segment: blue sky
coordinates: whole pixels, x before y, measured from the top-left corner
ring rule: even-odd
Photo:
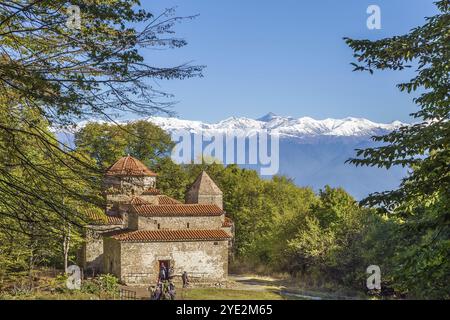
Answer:
[[[257,118],[269,112],[296,117],[308,116],[318,119],[330,118],[363,117],[377,122],[412,121],[408,114],[416,110],[410,95],[399,92],[395,85],[412,77],[412,71],[400,72],[379,72],[373,75],[352,72],[352,51],[344,44],[343,37],[376,39],[408,32],[411,28],[424,24],[424,16],[432,16],[436,11],[432,0],[325,0],[321,1],[291,0],[270,1],[264,0],[164,0],[153,1],[141,0],[145,9],[154,12],[160,12],[165,8],[176,6],[179,15],[200,14],[195,20],[184,22],[176,26],[177,36],[185,38],[190,44],[182,49],[143,52],[147,62],[162,65],[175,65],[189,61],[206,66],[204,78],[181,80],[152,82],[158,89],[175,94],[175,100],[179,101],[174,110],[180,118],[213,122],[232,116]],[[380,6],[382,30],[369,30],[366,26],[367,15],[366,10],[371,3]]]

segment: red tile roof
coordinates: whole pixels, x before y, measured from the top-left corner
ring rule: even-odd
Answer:
[[[132,231],[118,232],[110,234],[111,237],[122,242],[157,242],[180,241],[191,241],[214,240],[227,240],[231,238],[224,230],[190,230],[186,229],[184,230],[144,230]]]
[[[130,202],[130,204],[135,205],[151,205],[151,203],[144,199],[140,197],[133,197]]]
[[[133,210],[140,216],[218,216],[224,214],[224,211],[215,205],[203,204],[172,204],[170,205],[132,205]]]
[[[148,189],[141,194],[144,195],[159,195],[160,193],[160,191],[158,189],[154,188],[150,188]]]
[[[107,216],[107,224],[114,225],[118,225],[123,223],[123,221],[122,217],[118,216]]]
[[[153,197],[149,200],[142,197],[133,197],[130,202],[130,204],[138,206],[143,205],[181,205],[183,204],[179,201],[168,196],[164,195],[160,195]]]
[[[150,170],[140,161],[130,156],[128,156],[120,159],[114,164],[109,168],[106,174],[108,176],[156,176],[156,174]]]
[[[158,195],[158,201],[159,205],[165,205],[178,204],[182,204],[181,202],[168,196],[164,195],[160,195],[159,197]]]

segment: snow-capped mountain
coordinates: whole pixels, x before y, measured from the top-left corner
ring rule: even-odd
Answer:
[[[264,130],[273,135],[278,135],[282,138],[301,138],[325,136],[344,137],[364,137],[371,136],[396,129],[404,124],[398,121],[387,124],[376,123],[362,118],[355,118],[315,120],[309,117],[304,117],[296,119],[291,117],[283,117],[270,113],[256,120],[242,117],[231,117],[216,123],[211,124],[198,121],[183,120],[176,118],[152,117],[146,119],[168,132],[172,132],[178,130],[187,130],[193,133],[200,133],[217,132],[226,133],[237,130],[249,131],[254,130]]]
[[[177,118],[151,117],[146,120],[160,127],[168,133],[184,130],[194,135],[199,134],[204,136],[213,135],[217,133],[236,135],[236,131],[245,132],[254,132],[263,131],[279,137],[279,173],[294,179],[295,183],[302,186],[309,186],[316,190],[323,188],[326,184],[336,187],[342,187],[358,199],[362,198],[370,193],[396,188],[402,178],[406,173],[405,169],[395,167],[388,170],[369,167],[356,167],[344,162],[348,159],[355,156],[355,149],[362,149],[376,145],[370,137],[387,133],[406,124],[396,121],[388,124],[376,123],[366,119],[349,117],[342,119],[332,119],[316,120],[309,117],[296,118],[280,116],[270,113],[256,120],[242,117],[232,117],[216,123],[207,123],[199,121],[182,120]],[[73,144],[73,132],[69,133],[59,131],[58,135],[61,141]],[[87,123],[82,121],[74,130],[79,130]],[[248,168],[259,169],[258,165],[241,165]]]

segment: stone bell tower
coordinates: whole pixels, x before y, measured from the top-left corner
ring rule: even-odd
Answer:
[[[223,193],[205,171],[201,171],[203,172],[199,175],[186,194],[186,204],[192,204],[196,203],[201,204],[213,204],[217,205],[221,209],[223,209]]]

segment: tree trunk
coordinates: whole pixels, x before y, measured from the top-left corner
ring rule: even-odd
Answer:
[[[65,273],[67,273],[68,265],[68,257],[69,253],[70,245],[71,234],[70,225],[67,225],[67,231],[65,235],[64,236],[63,245],[64,263],[64,267]]]
[[[34,253],[35,248],[34,247],[34,242],[35,241],[31,240],[31,250],[29,258],[28,272],[29,282],[29,290],[32,290],[34,286],[33,279],[34,261],[35,256]]]

